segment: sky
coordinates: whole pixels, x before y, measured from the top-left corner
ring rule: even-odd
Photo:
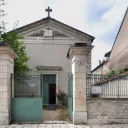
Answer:
[[[47,12],[46,14],[45,10],[49,5],[52,9],[51,17],[54,18],[59,21],[76,28],[95,37],[95,39],[93,43],[94,47],[92,51],[92,69],[96,67],[99,63],[99,60],[103,60],[104,58],[104,54],[109,51],[111,50],[113,44],[118,31],[128,4],[128,0],[6,0],[7,4],[4,8],[7,14],[4,20],[7,21],[7,31],[12,30],[15,25],[15,24],[18,20],[18,27],[20,27],[39,20],[43,18],[47,17]]]

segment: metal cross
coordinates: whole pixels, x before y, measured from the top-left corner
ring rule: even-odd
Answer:
[[[51,10],[49,6],[47,10],[46,8],[46,12],[48,12],[48,17],[50,17],[50,12],[52,12],[52,8]]]

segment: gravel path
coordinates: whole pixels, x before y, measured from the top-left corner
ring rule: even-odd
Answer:
[[[59,117],[60,110],[43,110],[43,119],[44,121],[48,121],[59,120],[58,116]]]

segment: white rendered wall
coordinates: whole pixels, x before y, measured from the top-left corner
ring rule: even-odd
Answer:
[[[58,72],[58,83],[59,89],[64,90],[67,94],[68,90],[68,73],[71,72],[71,60],[66,57],[67,55],[68,50],[70,46],[70,44],[57,44],[51,43],[47,44],[41,43],[27,43],[27,41],[24,42],[24,43],[26,47],[26,51],[28,55],[30,58],[28,65],[32,68],[36,67],[37,65],[52,66],[59,66],[63,69],[62,70]],[[91,71],[91,55],[89,55],[88,60],[88,65],[87,70],[90,71]]]

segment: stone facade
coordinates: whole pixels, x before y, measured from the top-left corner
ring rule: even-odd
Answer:
[[[128,123],[128,99],[89,99],[91,100],[87,100],[87,123],[90,124],[105,124],[122,123]]]
[[[13,73],[14,62],[15,54],[12,49],[8,46],[2,47],[0,47],[0,124],[9,124],[9,123],[11,120],[11,107],[10,109],[11,105],[11,84],[10,80],[11,76],[11,73]]]
[[[93,73],[106,74],[114,70],[118,70],[124,68],[127,64],[128,66],[128,57],[127,59],[128,51],[128,37],[127,35],[128,31],[127,27],[128,29],[128,7],[127,9],[121,24],[117,35],[114,43],[113,44],[110,55],[109,60],[106,64],[105,62],[102,66],[97,66],[96,71],[95,69],[95,73],[93,70]]]
[[[128,42],[127,44],[128,38],[127,34],[128,32],[128,28],[127,30],[128,26],[128,9],[127,9],[122,22],[116,38],[115,42],[114,42],[110,56],[110,67],[109,65],[110,71],[120,69],[118,68],[122,68],[125,67],[128,63],[127,55],[128,53]]]
[[[73,122],[77,124],[78,123],[85,123],[87,119],[86,104],[86,72],[90,73],[91,71],[91,53],[92,43],[94,39],[92,36],[75,29],[56,20],[51,18],[46,18],[39,21],[25,26],[18,29],[19,33],[24,36],[24,37],[23,41],[26,48],[26,52],[27,54],[30,58],[28,62],[28,64],[30,68],[35,70],[36,68],[40,66],[55,67],[61,67],[61,70],[53,70],[49,69],[47,70],[43,69],[43,74],[55,74],[56,76],[56,91],[57,93],[58,89],[63,90],[67,95],[68,91],[68,73],[72,71],[73,75]],[[11,107],[10,100],[10,76],[13,71],[14,59],[15,55],[14,55],[11,50],[10,53],[8,53],[0,55],[0,66],[1,64],[2,65],[2,61],[5,62],[5,68],[7,71],[3,76],[3,67],[1,66],[0,69],[0,77],[1,81],[0,80],[1,85],[2,85],[8,89],[4,92],[6,97],[3,97],[4,90],[1,90],[0,95],[0,108],[2,112],[0,112],[0,123],[7,124],[10,122],[10,105]],[[78,46],[75,50],[76,51],[72,51],[72,62],[71,59],[66,57],[69,48],[77,44],[85,45],[81,47]],[[7,112],[3,112],[3,106],[7,107]],[[4,78],[7,83],[7,81],[9,82],[4,85],[2,82]]]
[[[86,64],[86,73],[91,73],[91,52],[87,55]]]
[[[27,54],[30,58],[28,62],[28,64],[31,69],[35,69],[37,65],[38,67],[39,65],[46,66],[50,66],[54,67],[58,66],[61,67],[61,70],[55,70],[54,72],[51,70],[43,70],[43,73],[46,74],[56,74],[57,76],[57,78],[56,83],[57,83],[56,87],[56,91],[57,93],[58,89],[63,90],[67,95],[68,91],[68,73],[71,72],[71,60],[67,58],[66,59],[66,55],[70,46],[75,44],[76,43],[85,43],[89,45],[93,42],[94,37],[91,36],[85,33],[79,31],[66,25],[51,18],[47,18],[46,19],[42,19],[42,20],[31,24],[24,27],[19,28],[19,32],[24,36],[24,40],[23,41],[26,48],[26,52]],[[87,70],[85,71],[90,72],[91,72],[91,53],[90,53],[87,58]],[[49,34],[49,35],[46,34],[50,33]],[[36,50],[37,48],[38,50],[38,51]]]
[[[108,61],[106,62],[100,66],[97,67],[93,70],[92,71],[93,74],[106,74],[110,72],[109,65],[110,61]]]
[[[84,47],[80,46],[80,47],[75,46],[71,46],[68,53],[69,54],[69,58],[73,59],[72,60],[72,66],[73,82],[73,123],[75,124],[86,123],[87,119],[87,115],[86,102],[86,72],[90,70],[91,66],[90,65],[90,60],[91,56],[90,52],[91,52],[92,47],[91,45],[89,46],[82,46]]]

